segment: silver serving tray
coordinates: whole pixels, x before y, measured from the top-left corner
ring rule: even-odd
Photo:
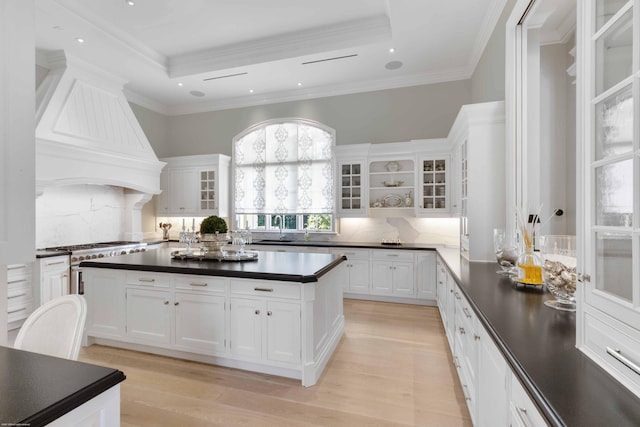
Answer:
[[[209,252],[203,253],[199,250],[195,250],[188,253],[183,250],[180,251],[173,251],[170,258],[177,259],[213,260],[224,262],[230,261],[231,262],[252,261],[258,259],[258,252],[254,251],[248,251],[231,253],[213,252]]]

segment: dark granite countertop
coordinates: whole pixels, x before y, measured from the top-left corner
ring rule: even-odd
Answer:
[[[546,307],[543,302],[554,297],[542,288],[514,285],[509,279],[496,275],[497,263],[468,263],[463,259],[445,258],[446,262],[483,325],[492,337],[513,371],[523,384],[533,400],[551,425],[584,427],[593,426],[640,426],[640,400],[579,350],[575,346],[576,314]]]
[[[89,267],[158,272],[234,277],[267,280],[287,281],[304,283],[317,281],[323,275],[341,263],[345,258],[340,255],[308,253],[261,251],[257,260],[238,262],[223,262],[212,260],[187,260],[171,259],[171,252],[176,249],[162,248],[156,250],[81,262],[80,267]]]
[[[32,427],[46,425],[57,419],[124,380],[123,372],[113,369],[14,349],[0,346],[0,408],[0,425],[28,425]]]

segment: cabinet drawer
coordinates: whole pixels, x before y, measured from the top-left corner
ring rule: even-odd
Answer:
[[[371,253],[371,259],[390,261],[402,261],[413,262],[413,252],[404,250],[373,250]]]
[[[58,256],[46,258],[41,259],[41,264],[40,265],[43,272],[52,271],[56,271],[63,270],[69,268],[69,258],[68,254],[63,256]]]
[[[515,427],[545,427],[548,425],[545,420],[516,377],[512,373],[511,378],[511,399],[509,411],[510,415],[511,425]]]
[[[8,283],[7,296],[10,304],[12,299],[21,297],[25,297],[30,299],[32,296],[32,288],[30,280],[22,280],[14,281]]]
[[[634,390],[640,390],[640,333],[624,324],[599,312],[594,313],[586,311],[584,315],[584,344],[588,352],[593,354],[605,364],[605,368],[611,372],[615,377],[620,378]]]
[[[370,251],[361,249],[339,248],[334,248],[330,250],[330,254],[339,255],[345,255],[348,260],[356,260],[354,259],[368,260],[370,255]]]
[[[300,299],[300,284],[290,284],[279,282],[264,282],[253,280],[246,280],[232,279],[230,282],[230,293],[236,295],[247,295],[279,298],[296,299]]]
[[[32,264],[16,264],[12,265],[7,265],[7,278],[9,282],[21,278],[32,275]]]
[[[148,287],[167,288],[171,285],[171,275],[167,274],[155,273],[149,272],[137,271],[127,273],[126,278],[126,283],[129,285],[135,285]]]
[[[174,279],[175,280],[174,284],[176,290],[186,290],[213,293],[219,293],[224,294],[226,291],[226,284],[228,280],[227,278],[193,275],[176,275]]]

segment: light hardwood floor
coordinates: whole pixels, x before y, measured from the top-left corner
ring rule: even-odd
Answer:
[[[121,386],[121,418],[123,426],[395,426],[467,426],[471,424],[437,308],[430,307],[351,300],[344,300],[344,309],[346,321],[345,334],[319,382],[314,387],[304,388],[299,381],[96,345],[82,349],[79,360],[123,370],[127,378]]]

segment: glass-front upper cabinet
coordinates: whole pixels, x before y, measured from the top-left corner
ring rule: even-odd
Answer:
[[[578,114],[582,122],[579,126],[579,154],[578,165],[582,173],[579,207],[582,213],[579,269],[582,281],[582,289],[579,293],[578,346],[624,384],[640,395],[640,354],[637,350],[640,346],[640,190],[639,108],[640,94],[640,49],[638,25],[640,1],[587,0],[578,2],[578,43],[583,74],[579,76]]]
[[[363,159],[345,159],[338,161],[338,166],[337,170],[338,174],[338,204],[337,208],[339,216],[345,217],[352,216],[363,216],[367,214],[367,209],[366,185],[366,174],[365,170],[367,162]]]

